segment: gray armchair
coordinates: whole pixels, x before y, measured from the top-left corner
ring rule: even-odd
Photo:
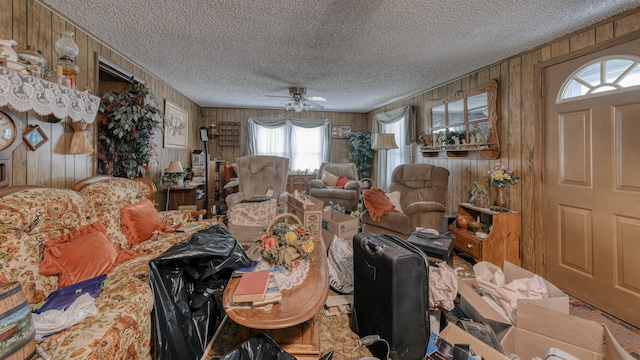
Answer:
[[[308,194],[313,197],[322,200],[327,207],[330,202],[344,206],[349,211],[356,210],[358,203],[358,199],[360,191],[360,185],[356,165],[353,163],[325,163],[321,164],[317,175],[317,179],[310,180],[307,184]],[[337,188],[333,186],[328,186],[322,180],[323,170],[339,178],[346,176],[348,180],[343,188]]]
[[[392,234],[405,239],[418,227],[431,228],[440,231],[443,227],[447,195],[449,172],[447,168],[426,164],[402,164],[393,170],[389,194],[396,191],[400,192],[400,204],[403,212],[390,212],[380,218],[379,222],[373,220],[368,211],[364,212],[362,216],[363,230],[379,234]]]

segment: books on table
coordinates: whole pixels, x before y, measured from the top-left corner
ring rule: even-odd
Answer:
[[[238,305],[246,304],[246,306],[259,307],[280,302],[282,299],[282,295],[273,274],[268,270],[258,271],[242,273],[240,280],[232,296],[231,302]],[[263,293],[262,291],[263,281],[266,286]],[[242,290],[246,287],[253,288],[252,290]],[[250,285],[242,285],[246,284]]]
[[[270,274],[269,281],[265,297],[262,301],[254,301],[252,304],[253,307],[263,306],[265,305],[277,303],[282,300],[282,295],[273,274]]]
[[[247,272],[242,275],[232,297],[232,301],[236,303],[260,301],[264,300],[268,286],[270,274],[268,270],[261,271]]]

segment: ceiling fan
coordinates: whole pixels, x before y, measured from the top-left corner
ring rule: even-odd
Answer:
[[[290,99],[282,103],[286,111],[293,110],[299,112],[313,110],[321,110],[325,107],[317,103],[317,101],[326,101],[326,99],[322,97],[312,96],[314,97],[305,97],[306,89],[302,87],[290,87],[289,92],[290,96],[286,96],[268,95],[266,96],[286,98]]]

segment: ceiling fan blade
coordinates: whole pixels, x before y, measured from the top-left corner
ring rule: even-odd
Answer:
[[[315,102],[308,99],[307,100],[306,102],[311,105],[310,108],[318,109],[319,110],[324,109],[324,106],[321,105]]]
[[[291,98],[290,96],[286,96],[272,95],[264,95],[268,97],[284,98]]]
[[[326,101],[326,99],[322,97],[317,96],[314,96],[310,97],[304,97],[308,100],[313,101]]]

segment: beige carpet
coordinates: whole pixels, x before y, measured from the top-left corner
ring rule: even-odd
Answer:
[[[358,344],[358,336],[349,329],[349,315],[332,316],[326,317],[321,311],[319,315],[321,340],[321,351],[323,355],[331,351],[335,352],[332,360],[353,360],[372,355],[366,348],[358,348],[354,353],[354,350]],[[629,325],[593,307],[573,298],[570,302],[571,306],[571,314],[580,317],[606,324],[620,344],[633,358],[640,359],[640,330]],[[209,359],[216,359],[233,349],[236,345],[237,324],[229,321],[222,329],[209,354]],[[470,264],[456,256],[454,260],[454,267],[462,267],[466,272],[471,273],[472,269]]]

